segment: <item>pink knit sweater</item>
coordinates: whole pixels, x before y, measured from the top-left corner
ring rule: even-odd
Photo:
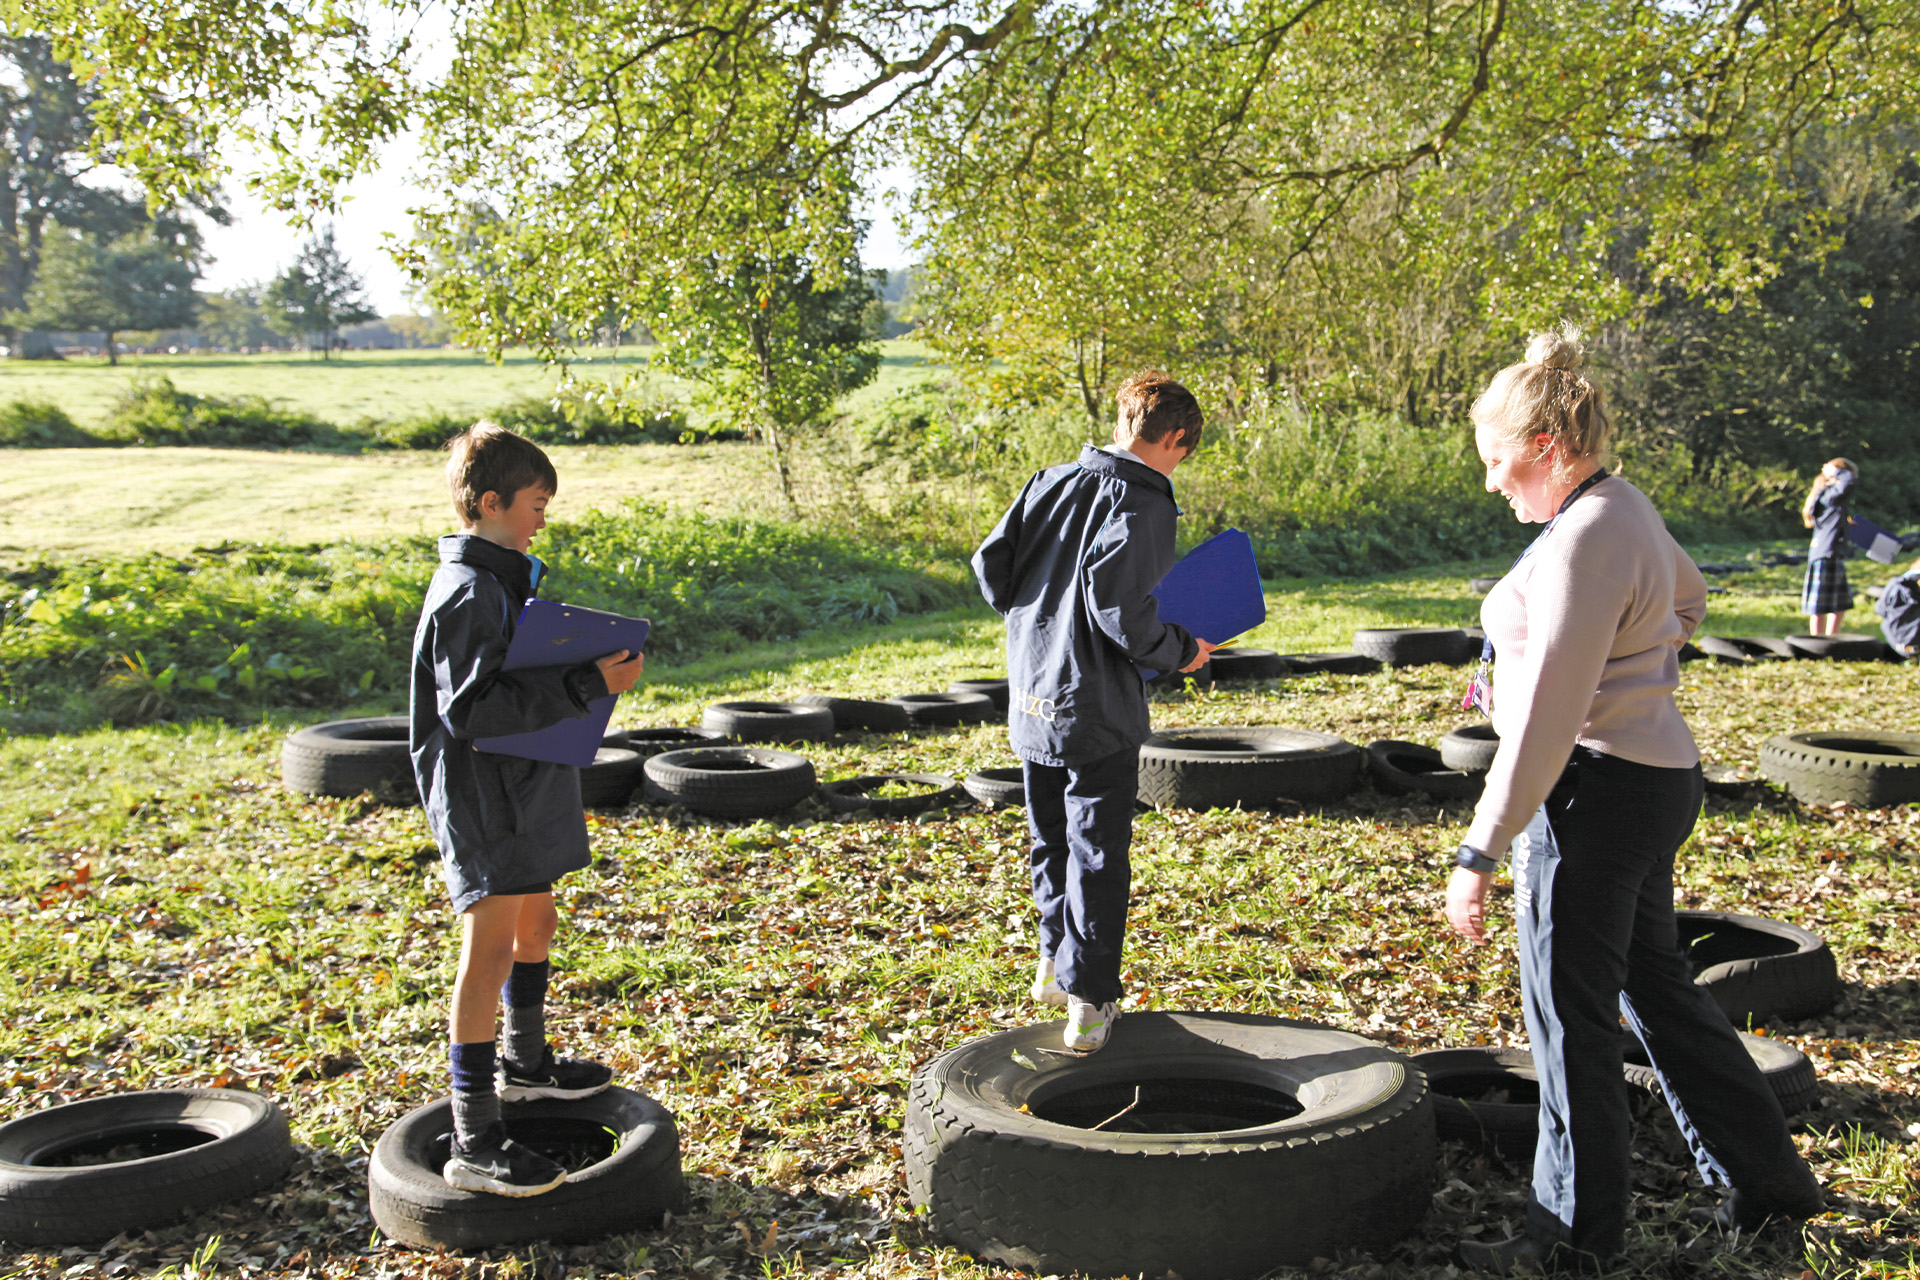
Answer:
[[[1466,841],[1498,858],[1530,820],[1561,773],[1576,744],[1650,766],[1684,768],[1697,763],[1699,752],[1672,696],[1678,681],[1678,650],[1705,618],[1705,581],[1645,495],[1625,479],[1610,476],[1570,505],[1543,541],[1489,593],[1482,607],[1482,623],[1496,650],[1492,720],[1501,742]]]

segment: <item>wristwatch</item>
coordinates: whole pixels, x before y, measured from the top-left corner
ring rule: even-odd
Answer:
[[[1490,874],[1499,868],[1500,860],[1488,856],[1485,852],[1463,842],[1459,847],[1454,858],[1454,866],[1476,872]]]

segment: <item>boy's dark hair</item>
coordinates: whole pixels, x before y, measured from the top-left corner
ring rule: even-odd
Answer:
[[[557,493],[557,474],[550,460],[537,445],[507,429],[487,421],[481,421],[447,441],[443,447],[450,453],[446,471],[450,493],[457,511],[470,523],[481,517],[481,498],[489,490],[500,494],[505,506],[511,506],[516,495],[523,489],[537,486],[545,489],[549,495]]]
[[[1197,400],[1183,385],[1159,370],[1144,370],[1127,379],[1118,390],[1119,423],[1123,434],[1156,444],[1173,435],[1175,445],[1191,450],[1198,445],[1205,419]]]

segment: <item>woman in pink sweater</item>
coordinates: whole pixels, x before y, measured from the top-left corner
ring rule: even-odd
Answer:
[[[1492,872],[1511,849],[1525,1018],[1541,1088],[1540,1132],[1525,1233],[1502,1243],[1461,1242],[1459,1262],[1495,1272],[1600,1262],[1623,1251],[1629,1203],[1629,1124],[1621,1018],[1644,1045],[1707,1184],[1732,1188],[1713,1216],[1725,1227],[1754,1227],[1771,1216],[1799,1220],[1822,1210],[1820,1186],[1791,1143],[1781,1107],[1712,998],[1694,983],[1676,936],[1672,863],[1700,813],[1702,788],[1698,751],[1673,699],[1680,648],[1705,616],[1705,582],[1642,492],[1604,467],[1611,423],[1601,388],[1578,372],[1583,354],[1576,331],[1564,328],[1535,337],[1523,362],[1501,370],[1471,411],[1488,489],[1507,498],[1518,520],[1548,526],[1483,603],[1482,622],[1498,658],[1491,682],[1478,680],[1501,743],[1447,889],[1446,914],[1455,932],[1485,942],[1485,905]]]

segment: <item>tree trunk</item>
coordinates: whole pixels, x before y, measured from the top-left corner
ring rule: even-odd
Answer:
[[[115,348],[114,331],[105,331],[103,336],[105,340],[105,348],[110,366],[117,366],[117,353]]]
[[[777,376],[770,353],[769,338],[764,326],[753,319],[748,323],[763,393],[763,429],[771,446],[782,493],[789,516],[798,516],[799,509],[794,489],[786,440],[779,424],[775,407],[777,400]]]

